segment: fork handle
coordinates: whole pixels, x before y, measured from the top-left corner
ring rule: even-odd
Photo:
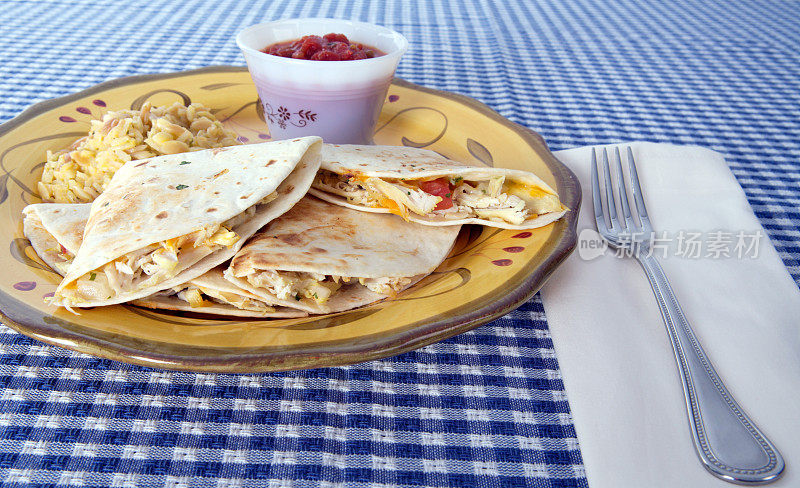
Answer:
[[[777,450],[740,408],[715,371],[684,315],[662,268],[655,257],[642,254],[636,257],[646,273],[656,298],[670,338],[680,373],[692,435],[697,453],[705,467],[714,475],[726,481],[744,484],[755,484],[768,483],[779,478],[784,470],[784,460]]]

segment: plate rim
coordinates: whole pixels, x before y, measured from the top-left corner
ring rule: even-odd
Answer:
[[[40,327],[13,321],[0,309],[0,322],[22,334],[48,344],[103,358],[141,366],[180,371],[230,373],[258,373],[350,365],[397,355],[443,340],[475,328],[508,313],[533,297],[557,268],[574,250],[577,243],[577,222],[580,209],[582,190],[576,175],[553,154],[540,134],[506,118],[487,105],[466,95],[426,87],[395,77],[391,84],[398,86],[449,99],[473,109],[519,135],[541,158],[556,178],[556,186],[562,203],[570,209],[563,218],[553,224],[560,228],[554,231],[548,239],[555,242],[539,265],[514,289],[502,299],[459,316],[430,322],[426,327],[427,333],[421,334],[415,329],[410,329],[370,344],[338,349],[335,353],[310,355],[308,351],[266,357],[260,353],[232,352],[230,356],[224,355],[206,358],[167,355],[88,337],[69,330],[40,332]],[[130,76],[112,79],[89,87],[78,92],[42,101],[31,106],[15,117],[0,125],[0,137],[37,116],[51,109],[102,91],[133,84],[207,73],[247,72],[247,67],[218,65],[188,70]]]

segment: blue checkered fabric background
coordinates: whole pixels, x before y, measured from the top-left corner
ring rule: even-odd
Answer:
[[[412,82],[476,97],[507,117],[542,133],[553,149],[635,139],[705,145],[723,153],[794,278],[800,281],[800,29],[800,4],[796,1],[631,0],[495,1],[490,0],[376,1],[343,0],[183,1],[2,1],[0,12],[0,122],[7,121],[35,102],[68,94],[109,79],[136,74],[177,71],[211,65],[244,64],[232,38],[246,25],[273,19],[306,16],[352,18],[383,24],[405,33],[412,44],[397,73]],[[29,483],[47,486],[336,486],[587,486],[580,453],[541,304],[538,297],[510,315],[458,337],[398,357],[354,366],[280,374],[224,375],[163,372],[102,360],[43,345],[0,326],[0,478],[11,486]]]

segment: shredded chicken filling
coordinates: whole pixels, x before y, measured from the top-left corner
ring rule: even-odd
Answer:
[[[460,182],[453,191],[453,207],[440,212],[447,216],[447,211],[462,212],[470,212],[475,216],[486,219],[500,221],[518,225],[524,222],[530,214],[525,201],[519,197],[503,191],[504,177],[497,177],[488,181],[472,182]]]
[[[154,285],[170,278],[209,255],[221,249],[233,246],[241,237],[233,230],[245,222],[255,214],[257,206],[270,202],[278,196],[274,192],[236,216],[220,224],[214,224],[182,236],[155,243],[116,259],[80,277],[69,287],[61,291],[64,301],[70,304],[77,304],[89,300],[106,300],[125,291],[137,290]]]
[[[344,285],[358,283],[376,293],[386,295],[393,295],[399,292],[411,283],[411,279],[402,277],[394,278],[362,278],[320,274],[316,273],[267,270],[260,270],[246,276],[247,281],[252,285],[259,288],[263,288],[283,300],[311,300],[319,304],[323,304],[328,301],[335,292]]]
[[[62,276],[65,275],[75,256],[55,239],[37,218],[36,220],[31,219],[26,225],[29,225],[36,228],[39,232],[47,234],[52,241],[47,243],[53,246],[44,251],[49,255],[55,255],[60,261],[52,263],[53,266]]]
[[[419,188],[419,181],[370,177],[360,177],[350,174],[341,175],[331,171],[321,170],[312,184],[314,188],[343,197],[350,203],[376,208],[386,208],[408,220],[409,211],[424,216],[437,216],[450,220],[476,217],[519,225],[529,218],[535,217],[539,214],[561,209],[556,196],[515,182],[506,182],[503,175],[480,181],[466,181],[458,177],[450,180],[452,191],[446,195],[453,200],[450,208],[435,210],[443,198],[428,193]]]
[[[74,259],[74,255],[63,247],[62,245],[58,244],[58,248],[53,248],[46,250],[49,252],[53,251],[60,261],[53,262],[52,265],[58,273],[64,276],[67,272],[71,264]]]
[[[48,249],[48,252],[54,251],[56,255],[61,261],[53,263],[57,270],[62,276],[65,275],[75,256],[62,245],[57,243],[57,248]]]
[[[274,308],[261,301],[240,294],[227,292],[195,285],[191,283],[184,287],[177,287],[174,291],[175,296],[189,303],[192,308],[200,308],[208,305],[207,302],[228,305],[244,310],[260,312],[275,312]]]

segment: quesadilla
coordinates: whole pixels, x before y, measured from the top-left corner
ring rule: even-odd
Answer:
[[[189,311],[200,313],[231,316],[283,318],[307,316],[307,313],[294,309],[270,306],[245,290],[240,289],[222,277],[222,269],[215,268],[194,279],[189,282],[132,302],[132,304],[157,309]],[[23,210],[23,233],[29,240],[36,253],[52,268],[61,275],[65,275],[81,244],[84,228],[89,217],[91,204],[31,204]]]
[[[361,212],[306,196],[289,211],[275,220],[254,236],[234,257],[224,275],[229,281],[259,297],[268,303],[301,309],[311,313],[328,313],[351,309],[393,296],[430,274],[446,257],[453,245],[460,229],[459,225],[434,227],[408,222],[391,215]]]
[[[306,193],[319,166],[320,137],[306,137],[297,139],[176,154],[129,162],[118,170],[106,190],[92,204],[81,247],[50,303],[67,307],[90,307],[131,301],[188,282],[232,257],[250,236],[264,225],[290,208]]]
[[[90,212],[91,204],[44,204],[30,204],[23,209],[23,233],[30,242],[34,250],[43,261],[60,275],[65,275],[80,247],[85,226]]]
[[[294,318],[308,316],[306,312],[288,307],[272,306],[266,303],[259,297],[238,287],[223,277],[224,268],[217,267],[186,283],[141,299],[135,300],[132,304],[152,309],[175,310],[208,314],[245,317],[280,318]]]
[[[410,221],[433,226],[459,225],[469,223],[509,229],[529,229],[543,226],[561,218],[568,209],[562,205],[556,192],[533,173],[518,170],[467,165],[447,159],[432,151],[422,149],[387,146],[331,145],[324,143],[322,151],[322,165],[312,185],[311,194],[332,203],[367,212],[392,213]]]

